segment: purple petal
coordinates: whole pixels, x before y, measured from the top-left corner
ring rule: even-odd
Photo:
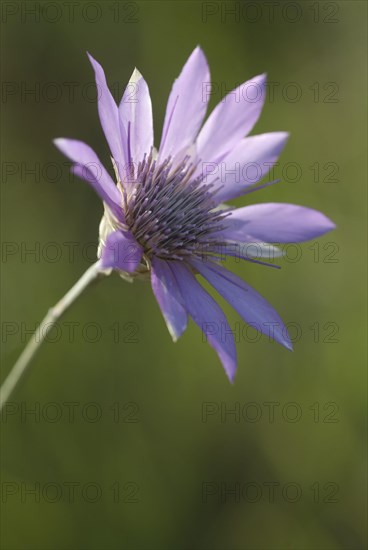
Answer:
[[[199,158],[203,161],[217,161],[234,148],[240,141],[246,135],[252,130],[260,115],[263,107],[266,93],[265,85],[266,81],[266,75],[264,74],[246,82],[228,94],[214,109],[208,118],[200,132],[197,139],[197,153]]]
[[[258,239],[268,242],[281,243],[291,243],[307,241],[314,238],[318,237],[335,228],[335,224],[321,212],[301,206],[291,204],[279,203],[264,203],[244,207],[233,210],[226,220],[227,228],[220,234],[225,238],[237,240],[241,239],[246,234]]]
[[[112,155],[116,163],[122,183],[125,178],[125,168],[128,164],[128,160],[126,152],[126,136],[124,128],[120,122],[118,108],[114,99],[107,85],[106,78],[102,67],[88,52],[88,56],[95,73],[96,84],[98,96],[98,110],[101,124]]]
[[[153,146],[153,128],[152,105],[148,87],[146,82],[138,70],[135,69],[125,91],[119,107],[119,111],[122,122],[125,128],[128,128],[130,122],[130,146],[133,163],[136,165],[143,159],[145,153],[147,156]]]
[[[187,313],[183,306],[183,300],[175,278],[167,262],[158,258],[154,257],[152,261],[151,282],[154,294],[160,307],[169,331],[174,341],[177,341],[187,327]]]
[[[233,335],[226,318],[220,307],[198,282],[189,268],[181,262],[171,262],[170,266],[180,288],[181,294],[185,301],[185,307],[195,323],[199,326],[206,336],[210,344],[216,351],[222,363],[229,380],[232,382],[234,378],[236,370],[236,349]]]
[[[107,237],[105,245],[102,250],[101,260],[102,260],[102,268],[113,268],[131,273],[135,271],[139,264],[143,254],[143,249],[137,242],[131,233],[118,230],[112,233]]]
[[[275,340],[292,351],[292,346],[288,332],[281,318],[271,305],[259,294],[241,279],[221,266],[210,263],[205,263],[199,260],[193,260],[191,263],[199,272],[230,304],[246,322],[260,332]]]
[[[208,101],[208,92],[205,93],[206,89],[210,84],[210,75],[208,65],[205,56],[201,49],[198,46],[193,52],[184,66],[180,75],[175,81],[168,100],[159,154],[159,159],[163,161],[170,156],[174,157],[185,150],[194,143],[197,134],[205,115]]]
[[[201,168],[205,184],[214,183],[214,188],[219,190],[216,194],[216,200],[218,203],[235,198],[243,194],[247,188],[255,184],[264,177],[277,160],[285,145],[289,134],[282,132],[273,132],[249,137],[244,139],[221,161],[217,163],[211,162],[205,162],[201,163]]]
[[[122,200],[121,193],[106,170],[96,154],[88,145],[81,141],[64,138],[58,138],[53,141],[56,147],[76,165],[73,168],[74,173],[92,185],[92,186],[104,202],[110,206],[114,212],[118,211],[122,217],[122,211],[121,206]]]

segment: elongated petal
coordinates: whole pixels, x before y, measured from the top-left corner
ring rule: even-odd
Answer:
[[[199,158],[203,161],[217,161],[230,151],[252,130],[260,115],[264,104],[266,92],[265,86],[266,80],[266,75],[262,74],[244,83],[230,93],[217,105],[208,118],[200,132],[197,139],[197,153]]]
[[[169,331],[174,341],[178,339],[185,330],[187,326],[187,314],[183,304],[183,300],[175,278],[171,270],[166,261],[155,257],[152,262],[151,283],[154,294],[160,307]]]
[[[132,75],[119,106],[119,111],[122,122],[126,129],[130,128],[129,134],[131,157],[135,166],[142,160],[145,153],[148,155],[154,143],[153,135],[153,127],[152,104],[147,83],[136,68]]]
[[[248,324],[252,326],[260,332],[275,340],[287,348],[291,350],[292,346],[288,332],[281,318],[271,305],[258,293],[241,279],[221,266],[210,263],[205,263],[199,260],[193,260],[191,263],[198,271],[230,304]]]
[[[172,262],[170,266],[178,283],[182,296],[185,301],[185,307],[190,315],[206,336],[210,344],[216,351],[222,363],[229,380],[232,382],[234,378],[236,370],[236,349],[233,335],[229,326],[226,318],[220,307],[198,282],[188,267],[181,262]]]
[[[131,233],[118,230],[110,234],[107,238],[106,243],[102,251],[101,259],[103,268],[113,268],[131,273],[135,271],[139,264],[143,254],[142,247],[137,242]]]
[[[114,211],[118,210],[121,211],[122,196],[119,190],[106,170],[96,154],[88,145],[81,141],[64,138],[58,138],[53,141],[56,147],[75,164],[74,171],[77,175],[91,184],[102,200],[108,204]]]
[[[176,80],[171,91],[167,105],[159,154],[159,159],[163,161],[170,156],[174,157],[190,146],[194,142],[205,115],[208,101],[208,93],[204,94],[204,90],[210,85],[210,75],[208,65],[205,56],[201,49],[198,46],[192,53],[179,76]]]
[[[292,204],[278,203],[264,203],[244,207],[233,210],[231,214],[226,220],[227,228],[221,233],[224,237],[239,240],[246,234],[251,234],[254,238],[269,242],[282,243],[291,243],[307,241],[314,238],[318,237],[335,228],[335,224],[321,212],[305,207]]]
[[[94,70],[98,97],[98,110],[101,124],[112,155],[116,163],[122,183],[125,178],[125,168],[128,164],[128,160],[126,150],[127,144],[125,131],[119,119],[119,112],[118,107],[107,85],[106,78],[102,67],[88,52],[88,56]]]
[[[217,163],[201,163],[201,168],[204,178],[204,183],[214,183],[214,188],[219,189],[215,197],[218,202],[226,201],[237,197],[243,194],[247,188],[253,185],[264,177],[277,160],[285,145],[289,134],[282,132],[273,132],[249,137],[244,139],[221,161]]]

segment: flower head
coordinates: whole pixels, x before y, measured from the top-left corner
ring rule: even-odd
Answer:
[[[101,269],[117,271],[128,280],[138,277],[150,278],[153,290],[173,340],[178,339],[186,328],[189,315],[199,325],[218,354],[230,381],[236,373],[236,352],[234,340],[226,318],[218,305],[199,283],[196,276],[200,274],[228,301],[244,320],[289,349],[291,344],[286,328],[276,311],[252,288],[220,264],[228,256],[240,255],[244,260],[263,263],[265,259],[282,254],[278,248],[269,243],[288,243],[305,241],[319,236],[334,228],[334,224],[320,212],[296,205],[280,203],[265,203],[236,208],[226,206],[222,203],[270,184],[257,185],[277,160],[287,140],[288,133],[274,132],[245,138],[258,120],[265,98],[265,75],[261,75],[241,85],[219,103],[202,126],[207,107],[210,78],[207,62],[201,49],[196,47],[174,84],[168,101],[159,151],[154,148],[152,108],[148,85],[136,69],[118,106],[108,88],[102,67],[89,55],[96,79],[100,121],[109,146],[116,177],[116,184],[90,147],[83,142],[61,138],[54,141],[57,147],[73,161],[73,171],[92,185],[104,202],[104,213],[100,226],[100,247]]]

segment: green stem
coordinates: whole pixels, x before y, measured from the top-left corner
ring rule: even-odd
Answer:
[[[29,366],[34,356],[38,350],[45,341],[48,334],[55,324],[66,310],[70,307],[87,286],[99,276],[102,272],[100,262],[96,262],[87,270],[77,282],[56,305],[49,310],[47,314],[38,327],[3,383],[0,389],[0,412]],[[40,334],[39,338],[34,337],[37,331]]]

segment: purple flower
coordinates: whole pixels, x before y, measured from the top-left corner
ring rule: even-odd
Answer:
[[[90,56],[96,79],[100,121],[111,152],[117,183],[116,185],[92,149],[83,142],[61,138],[54,143],[73,163],[72,171],[92,185],[104,203],[104,215],[101,222],[99,255],[102,269],[106,271],[117,270],[124,278],[148,277],[172,338],[176,341],[186,329],[189,315],[202,330],[216,351],[230,380],[234,378],[236,370],[236,348],[229,325],[220,307],[198,282],[196,275],[200,274],[228,301],[244,320],[287,348],[292,349],[287,330],[277,312],[252,288],[220,264],[228,256],[240,255],[244,260],[261,263],[266,259],[282,254],[279,248],[267,243],[295,243],[315,238],[333,229],[335,225],[320,212],[300,206],[280,203],[266,203],[233,208],[221,203],[265,186],[256,185],[276,162],[286,143],[289,134],[282,132],[274,132],[245,138],[259,118],[265,98],[265,74],[243,84],[219,103],[202,126],[206,112],[210,79],[208,64],[202,51],[198,46],[192,53],[172,88],[167,105],[160,147],[155,150],[151,101],[147,84],[136,69],[119,105],[114,100],[108,88],[102,66]]]

